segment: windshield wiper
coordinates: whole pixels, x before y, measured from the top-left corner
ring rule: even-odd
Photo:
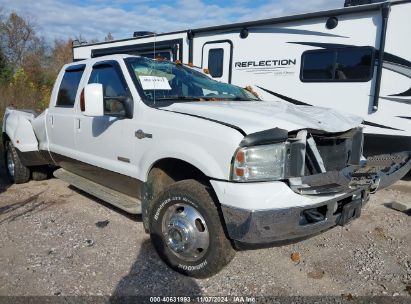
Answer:
[[[216,99],[214,100],[229,101],[256,101],[257,99],[246,98],[237,96],[233,98],[231,97],[213,96],[201,96],[197,98],[199,98],[207,100]]]
[[[202,98],[192,96],[174,95],[175,96],[170,96],[159,98],[155,98],[156,101],[161,101],[178,100],[183,100],[196,101],[200,101],[201,99]]]
[[[257,99],[245,98],[241,97],[237,97],[230,100],[237,101],[257,101]]]

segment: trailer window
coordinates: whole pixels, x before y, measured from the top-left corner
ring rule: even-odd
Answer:
[[[303,57],[303,65],[304,63],[303,72],[303,80],[329,80],[333,79],[334,54],[333,52],[327,51],[322,51],[320,52],[307,52]]]
[[[217,48],[215,49],[211,49],[209,50],[208,63],[208,68],[210,75],[214,78],[219,78],[223,76],[223,67],[224,53],[224,49],[222,48]]]
[[[317,50],[305,52],[302,57],[302,61],[301,80],[305,82],[358,82],[371,80],[373,75],[373,66],[374,52],[371,47],[349,47],[351,48],[346,48],[327,50]]]
[[[79,84],[83,74],[84,68],[80,69],[66,70],[62,80],[60,86],[56,103],[56,107],[73,107],[75,103],[75,100]]]

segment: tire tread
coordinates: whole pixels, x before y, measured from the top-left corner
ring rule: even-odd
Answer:
[[[6,149],[5,153],[7,153],[7,151],[11,151],[12,156],[14,163],[14,177],[10,176],[10,175],[7,169],[7,162],[6,164],[6,168],[9,178],[16,184],[20,184],[27,183],[30,179],[30,177],[31,173],[29,168],[23,165],[17,153],[16,149],[13,144],[9,141],[7,141],[5,147],[6,145]]]
[[[151,236],[152,241],[155,248],[160,257],[173,269],[185,275],[197,278],[207,278],[217,273],[235,257],[235,251],[228,237],[224,228],[224,222],[218,205],[216,204],[217,200],[211,188],[195,180],[184,180],[175,183],[165,188],[163,192],[159,194],[157,198],[153,203],[149,216]],[[168,198],[181,194],[191,197],[195,197],[195,201],[205,204],[202,207],[207,210],[210,215],[206,226],[213,225],[213,230],[216,232],[214,236],[216,240],[214,248],[208,249],[214,251],[215,258],[207,260],[207,266],[199,270],[191,271],[183,270],[177,267],[177,264],[172,260],[176,259],[167,255],[166,245],[159,239],[157,231],[162,227],[153,227],[154,223],[153,218],[156,210],[161,203]],[[162,222],[160,220],[156,222]]]

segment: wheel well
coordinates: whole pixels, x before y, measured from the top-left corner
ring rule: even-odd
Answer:
[[[149,226],[147,220],[147,216],[149,212],[150,204],[163,189],[172,184],[179,181],[191,179],[196,180],[205,185],[210,185],[209,178],[200,170],[194,166],[182,160],[171,158],[167,158],[158,161],[152,166],[147,176],[147,180],[144,184],[142,196],[142,211],[144,227],[148,233]]]
[[[149,174],[156,168],[164,172],[175,182],[188,179],[193,179],[199,181],[203,183],[209,183],[209,180],[205,174],[200,170],[196,167],[182,160],[171,158],[167,158],[156,162],[152,167]]]
[[[10,139],[6,133],[4,132],[2,132],[2,144],[6,144],[4,143],[11,140]]]
[[[5,154],[6,147],[6,143],[11,140],[10,139],[6,133],[4,132],[1,133],[2,137],[1,135],[0,150],[0,155],[2,150]]]

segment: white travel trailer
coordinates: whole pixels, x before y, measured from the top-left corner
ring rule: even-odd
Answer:
[[[81,44],[73,47],[73,59],[77,60],[111,54],[122,53],[179,60],[207,70],[214,79],[242,86],[250,85],[259,87],[264,97],[288,103],[328,107],[360,115],[364,118],[365,134],[365,155],[370,155],[411,150],[411,0],[384,1],[366,0],[347,0],[344,8],[292,16],[158,34],[147,32],[135,32],[133,38],[94,44]]]

